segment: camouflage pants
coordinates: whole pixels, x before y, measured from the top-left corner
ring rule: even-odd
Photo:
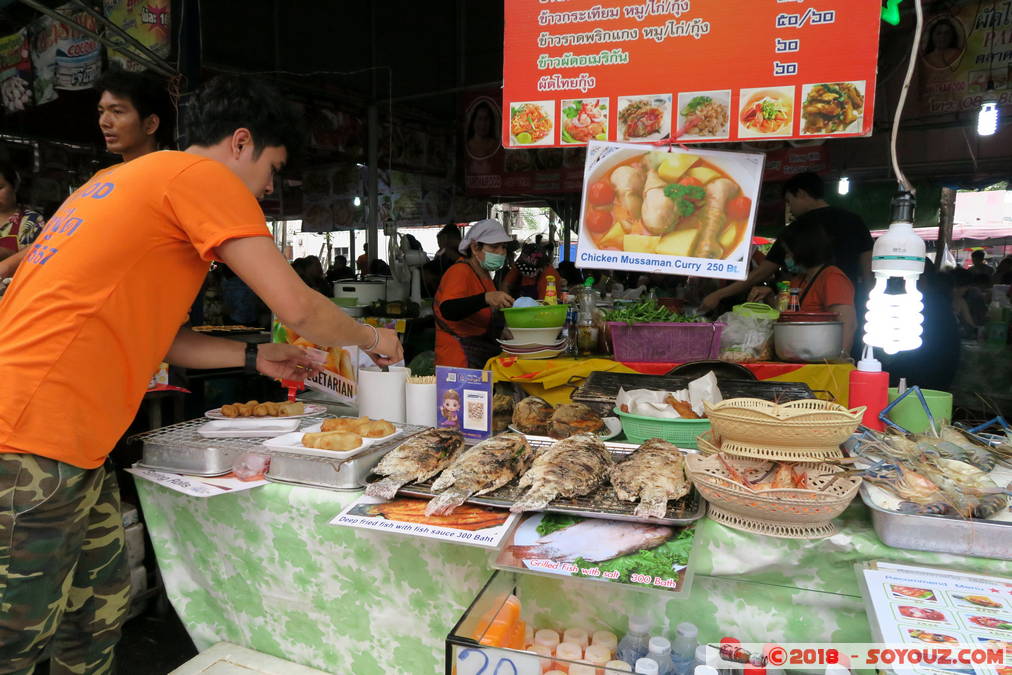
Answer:
[[[114,650],[129,603],[130,583],[124,547],[124,537],[117,480],[110,466],[87,470],[42,457],[28,454],[0,453],[0,674],[29,675],[52,642],[50,672],[57,675],[113,673]]]

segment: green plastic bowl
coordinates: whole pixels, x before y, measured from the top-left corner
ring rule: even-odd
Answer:
[[[616,407],[612,410],[620,419],[625,436],[629,442],[640,444],[651,438],[661,438],[681,448],[697,449],[697,436],[710,430],[711,424],[709,419],[683,419],[677,418],[671,419],[650,417],[625,413]]]
[[[508,308],[501,310],[504,314],[507,327],[514,328],[547,328],[560,327],[565,324],[568,308],[566,304],[546,305],[536,307]]]

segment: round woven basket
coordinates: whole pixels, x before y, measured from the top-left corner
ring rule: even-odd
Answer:
[[[729,527],[746,532],[787,539],[815,539],[828,537],[837,533],[837,527],[830,521],[819,523],[805,524],[783,523],[755,518],[745,517],[710,505],[707,514],[714,521]]]
[[[857,495],[861,481],[858,476],[838,476],[843,470],[828,464],[805,465],[805,469],[811,489],[792,488],[755,491],[736,482],[716,455],[690,455],[685,458],[686,473],[697,489],[710,504],[723,510],[746,517],[781,523],[824,523],[839,515]],[[770,463],[763,460],[724,457],[726,462],[738,472],[753,480],[767,472]]]
[[[816,399],[805,399],[782,404],[754,398],[735,398],[725,400],[715,405],[705,404],[706,416],[710,421],[716,437],[724,441],[733,441],[755,447],[827,447],[838,446],[853,434],[861,420],[865,407],[859,407],[849,410],[837,404]]]
[[[725,440],[717,440],[712,430],[699,436],[697,440],[697,448],[705,454],[722,452],[726,455],[740,456],[768,461],[776,461],[798,463],[834,461],[845,457],[844,453],[837,445],[823,448],[817,447],[808,447],[768,446]]]
[[[656,418],[626,413],[615,407],[612,412],[619,417],[624,432],[629,442],[640,444],[651,438],[661,438],[681,448],[696,449],[696,436],[710,429],[710,420],[706,419],[662,418]]]

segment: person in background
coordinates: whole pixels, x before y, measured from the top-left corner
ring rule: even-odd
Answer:
[[[358,273],[363,275],[368,273],[369,263],[368,244],[363,244],[363,252],[356,260],[356,269]]]
[[[159,143],[171,143],[173,114],[170,100],[164,84],[154,76],[146,73],[133,73],[111,69],[96,81],[95,88],[101,94],[97,106],[99,128],[103,136],[108,152],[120,155],[124,163],[158,150]],[[22,248],[0,261],[0,279],[12,276],[30,248]],[[114,165],[96,173],[92,180],[100,174],[119,165]]]
[[[871,270],[871,255],[874,242],[867,227],[858,215],[844,209],[829,205],[824,198],[825,190],[823,180],[815,173],[802,173],[793,177],[784,184],[783,192],[785,201],[795,219],[784,231],[768,252],[764,261],[757,265],[745,280],[732,283],[707,295],[700,304],[700,312],[708,312],[716,308],[722,300],[741,295],[768,280],[783,266],[786,257],[782,239],[792,227],[814,221],[822,226],[831,243],[833,264],[845,274],[855,288],[858,297],[863,297],[872,288],[874,280]],[[748,301],[765,301],[773,289],[761,289],[749,294]]]
[[[458,250],[461,239],[460,229],[454,223],[449,223],[442,228],[437,235],[437,241],[438,249],[434,257],[423,266],[422,271],[423,282],[428,297],[434,296],[445,273],[461,256]]]
[[[0,551],[0,671],[29,674],[48,653],[51,673],[115,673],[115,648],[129,604],[130,586],[117,479],[107,457],[136,414],[150,378],[162,361],[186,368],[240,368],[274,378],[301,380],[319,368],[299,346],[284,344],[251,345],[198,333],[181,325],[212,260],[224,262],[258,294],[286,326],[309,341],[324,346],[358,345],[381,367],[402,359],[403,352],[396,332],[361,324],[300,281],[275,245],[258,200],[272,192],[274,178],[301,143],[297,116],[280,92],[258,79],[219,75],[194,94],[187,108],[187,151],[151,153],[102,172],[68,197],[39,237],[51,248],[27,256],[0,304]]]
[[[337,255],[334,260],[334,264],[327,270],[326,277],[327,281],[331,283],[341,280],[353,277],[353,272],[347,263],[347,257],[343,255]]]
[[[560,274],[552,265],[544,245],[535,242],[523,244],[516,261],[506,274],[504,280],[504,290],[513,297],[528,297],[541,300],[545,297],[549,275],[553,277],[556,285],[557,294],[562,287]]]
[[[21,251],[34,242],[45,223],[43,216],[38,212],[28,208],[18,201],[17,192],[20,186],[20,175],[10,162],[0,161],[0,259],[7,258]]]
[[[998,265],[992,278],[994,284],[1008,285],[1012,283],[1012,256],[1005,256]]]
[[[387,262],[380,258],[376,257],[369,260],[368,272],[370,275],[387,276],[391,276],[391,270]]]
[[[502,314],[496,310],[513,306],[513,298],[507,293],[496,289],[492,275],[505,264],[507,244],[513,240],[496,219],[485,219],[473,224],[457,248],[463,257],[446,272],[436,293],[433,305],[436,324],[436,365],[467,368],[483,368],[488,360],[502,352],[497,341],[503,329]]]
[[[582,285],[584,281],[583,275],[572,261],[561,261],[558,266],[558,273],[567,281],[567,285],[570,292],[578,286]]]
[[[221,287],[224,319],[224,325],[236,325],[265,327],[264,317],[266,308],[249,286],[225,264],[217,266],[221,276]]]
[[[292,266],[293,268],[307,286],[327,297],[332,297],[332,285],[327,282],[324,273],[321,262],[317,256],[310,255],[293,261]]]
[[[966,269],[956,268],[951,272],[952,282],[952,309],[959,322],[960,335],[965,339],[976,339],[986,320],[987,305],[982,296],[979,289],[974,283],[974,275]]]
[[[971,254],[972,265],[968,268],[971,273],[975,275],[985,275],[990,278],[995,274],[995,268],[985,263],[986,258],[986,254],[984,250],[979,249],[973,251]]]
[[[854,287],[850,280],[839,267],[833,265],[832,242],[820,224],[812,219],[793,224],[780,239],[784,254],[784,267],[792,276],[791,289],[799,289],[800,312],[831,312],[836,314],[843,323],[843,354],[849,354],[853,345],[857,326],[857,317],[854,304]]]

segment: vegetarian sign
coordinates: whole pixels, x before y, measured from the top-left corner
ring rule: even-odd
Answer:
[[[743,280],[747,275],[757,197],[765,159],[761,153],[737,153],[675,148],[651,150],[641,145],[593,142],[588,145],[576,266],[583,268],[596,268]]]
[[[869,135],[872,129],[880,8],[879,3],[837,0],[505,0],[505,22],[503,143],[504,147],[569,146],[594,140],[695,142]]]

